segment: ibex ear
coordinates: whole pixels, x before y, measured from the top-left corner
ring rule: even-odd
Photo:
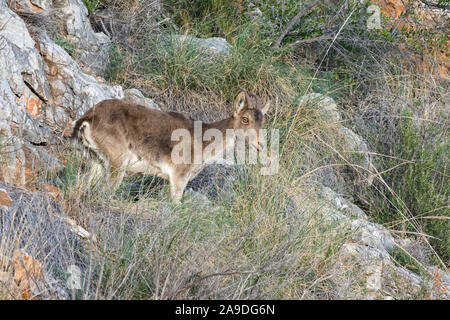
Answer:
[[[248,106],[248,104],[247,97],[245,92],[240,92],[236,98],[233,106],[234,110],[234,115],[236,118],[243,109]]]
[[[271,103],[270,101],[271,100],[267,101],[263,108],[261,108],[261,111],[264,116],[268,111],[270,107]]]

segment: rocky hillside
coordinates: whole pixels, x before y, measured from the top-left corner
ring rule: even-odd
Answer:
[[[34,172],[33,166],[48,166],[57,168],[61,166],[58,159],[39,146],[53,145],[73,120],[80,116],[99,101],[110,98],[127,98],[154,108],[158,108],[151,99],[146,99],[138,89],[123,90],[123,87],[106,84],[104,79],[95,75],[103,73],[107,63],[109,40],[105,34],[93,32],[87,17],[87,10],[81,1],[21,1],[11,1],[12,8],[8,7],[6,1],[2,1],[0,14],[2,23],[1,36],[1,70],[1,84],[2,111],[1,115],[2,143],[7,154],[1,175],[3,181],[25,186],[27,179],[26,174]],[[27,25],[19,14],[27,15],[31,12],[40,15],[35,19],[47,19],[54,14],[61,25],[62,37],[76,43],[80,49],[79,64],[60,46],[50,39],[46,32],[33,25]]]
[[[111,28],[100,28],[108,7],[92,15],[82,0],[0,0],[0,299],[33,299],[208,298],[413,299],[417,298],[450,299],[450,274],[446,272],[444,263],[431,259],[433,249],[419,239],[395,232],[389,226],[377,223],[348,190],[348,176],[334,169],[330,159],[316,143],[325,136],[317,134],[309,146],[302,145],[298,173],[290,179],[281,179],[278,186],[271,180],[259,180],[240,167],[211,166],[190,186],[184,207],[174,209],[166,199],[165,190],[161,183],[131,182],[117,195],[97,195],[83,186],[79,169],[85,166],[71,160],[74,155],[68,137],[73,121],[98,102],[110,98],[127,99],[155,109],[176,109],[213,119],[212,113],[223,114],[226,101],[218,99],[217,109],[189,108],[189,103],[206,101],[201,92],[183,100],[171,81],[166,87],[156,80],[149,85],[131,81],[114,81],[110,69],[115,57],[111,49],[120,44]],[[304,112],[301,125],[308,128],[307,118],[311,117],[311,128],[322,123],[327,124],[328,145],[339,155],[357,154],[350,166],[346,157],[343,161],[354,180],[363,180],[365,185],[372,186],[380,175],[370,143],[357,132],[358,126],[349,124],[347,110],[325,94],[310,92],[300,96],[292,88],[280,93],[273,117],[284,118],[283,108],[294,105]],[[239,44],[220,37],[205,38],[176,34],[170,38],[179,49],[187,41],[199,51],[203,62],[218,64],[225,57],[235,57]],[[243,194],[236,190],[268,196],[272,192],[276,197],[261,199],[250,205]],[[276,90],[289,86],[281,80],[271,81]],[[252,6],[246,16],[255,19],[261,16]],[[306,131],[292,134],[299,141],[310,133]],[[162,22],[168,13],[159,8]],[[220,186],[220,192],[210,192],[213,186]],[[268,96],[277,94],[266,86]],[[283,194],[273,193],[268,184]],[[130,68],[118,72],[133,73]],[[159,86],[158,93],[149,89]],[[164,61],[171,61],[167,53]]]

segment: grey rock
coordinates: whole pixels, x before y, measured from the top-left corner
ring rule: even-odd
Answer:
[[[3,181],[16,184],[23,185],[25,184],[25,155],[22,149],[20,139],[12,134],[8,122],[4,120],[0,120],[0,146],[1,150],[0,155],[0,163],[2,164],[0,167],[0,177]]]
[[[348,151],[357,153],[361,155],[360,165],[365,169],[370,171],[374,167],[371,158],[367,144],[363,139],[363,138],[351,130],[343,126],[341,129],[344,134],[345,134],[347,146]],[[369,184],[371,184],[373,178],[369,178]]]
[[[349,243],[345,243],[341,249],[341,254],[345,256],[351,256],[358,259],[358,260],[363,261],[371,262],[375,264],[384,263],[391,263],[392,261],[389,254],[386,251],[380,250],[363,245],[365,244]]]
[[[64,116],[63,110],[70,110],[76,117],[80,116],[97,103],[103,100],[115,98],[119,99],[123,98],[123,89],[119,86],[110,86],[100,83],[93,77],[82,72],[79,67],[66,51],[49,39],[47,35],[43,33],[40,38],[40,46],[42,55],[52,64],[57,67],[57,75],[50,80],[50,87],[52,91],[52,96],[55,105],[59,107],[60,111],[49,115],[48,119],[51,123],[55,123],[64,126],[63,122],[69,120],[69,115]]]
[[[312,93],[301,97],[298,101],[298,105],[309,104],[315,105],[319,109],[321,114],[327,119],[332,122],[339,122],[342,120],[337,105],[334,100],[330,97],[325,96],[319,93]]]
[[[450,273],[444,271],[436,266],[428,266],[427,271],[433,276],[432,280],[428,284],[428,288],[432,299],[439,299],[450,300]]]
[[[431,259],[429,258],[433,256],[432,249],[419,238],[397,238],[396,241],[396,245],[406,251],[420,263],[423,265],[431,265],[432,263]]]
[[[402,298],[412,298],[417,297],[426,285],[425,281],[420,277],[403,268],[396,266],[392,261],[387,253],[364,245],[353,243],[345,243],[340,250],[340,263],[335,267],[342,268],[350,263],[355,265],[352,274],[355,279],[361,279],[365,281],[365,290],[361,296],[355,297],[359,299],[392,299],[393,295]]]
[[[448,286],[450,286],[450,273],[448,272],[446,272],[436,266],[430,266],[428,267],[427,268],[428,272],[432,273],[430,274],[435,274],[436,276],[440,278],[440,280]]]
[[[34,118],[25,111],[22,115],[22,119],[18,122],[20,125],[20,129],[19,133],[22,138],[30,142],[38,145],[41,144],[45,144],[49,142],[54,142],[52,135],[52,130],[48,126],[44,124],[40,121]]]
[[[360,208],[332,190],[331,188],[327,187],[323,187],[319,195],[324,199],[325,199],[336,208],[336,210],[344,212],[347,216],[360,218],[365,219],[369,218],[367,216]]]
[[[16,12],[25,13],[35,13],[50,9],[52,4],[52,0],[13,0],[8,3],[10,9]]]
[[[325,211],[325,214],[339,220],[346,220],[353,234],[352,239],[357,242],[377,249],[381,251],[385,250],[389,251],[393,249],[394,244],[394,240],[388,230],[384,227],[378,224],[368,221],[368,217],[360,208],[334,192],[330,188],[324,187],[319,194],[320,198],[326,201],[327,206],[331,207],[331,210]]]
[[[10,71],[12,76],[9,80],[16,94],[21,95],[21,92],[17,92],[22,86],[18,77],[18,71],[20,71],[21,77],[26,84],[31,87],[38,96],[45,101],[48,101],[50,94],[49,86],[43,68],[44,65],[41,57],[38,52],[34,47],[35,43],[29,34],[25,24],[19,16],[8,8],[3,8],[0,11],[0,21],[4,22],[0,31],[0,39],[8,44],[7,48],[0,51],[0,55],[6,54],[6,58],[1,59],[5,65],[5,60],[11,58],[11,49],[14,55],[14,64],[17,66],[12,66],[7,62],[5,69]]]
[[[16,64],[15,55],[11,47],[11,44],[7,41],[5,37],[0,36],[0,68],[2,71],[0,74],[0,79],[8,81],[9,86],[15,94],[19,96],[23,93],[25,85],[21,73],[21,69],[17,63]],[[6,86],[2,85],[2,91],[4,91]]]
[[[90,45],[95,45],[97,41],[88,19],[88,11],[81,0],[54,0],[53,5],[56,15],[64,21],[64,26],[68,36],[72,43],[80,44],[84,47],[88,47]]]
[[[366,220],[360,219],[356,219],[351,222],[353,229],[358,231],[351,237],[359,243],[362,243],[368,246],[382,250],[391,251],[394,246],[394,240],[392,236],[387,229],[380,225],[375,223],[369,222]]]
[[[419,276],[401,267],[395,266],[393,269],[395,276],[401,278],[396,281],[401,280],[404,282],[406,282],[408,287],[413,287],[415,292],[422,290],[424,283],[423,279]]]
[[[52,0],[30,0],[31,3],[36,6],[44,10],[47,10],[51,8]]]
[[[211,54],[216,55],[216,54],[227,55],[229,54],[232,47],[225,39],[218,37],[207,38],[205,39],[193,37],[185,35],[174,35],[172,39],[176,41],[180,46],[187,45],[191,45],[198,48],[203,52],[207,54]]]
[[[54,172],[63,169],[63,166],[57,158],[50,154],[46,151],[38,147],[34,146],[29,143],[25,141],[24,145],[39,161],[46,170],[52,171]],[[43,168],[41,168],[42,172]],[[30,166],[32,165],[31,163]]]
[[[128,89],[124,90],[124,100],[125,100],[138,104],[148,107],[152,109],[160,110],[159,106],[151,99],[150,98],[146,98],[142,93],[142,92],[137,89],[133,88],[134,89]]]
[[[351,235],[351,239],[356,242],[387,253],[394,247],[394,239],[387,229],[380,225],[369,221],[367,216],[360,208],[333,191],[327,187],[322,187],[317,190],[309,188],[310,193],[312,190],[314,195],[307,196],[301,194],[297,195],[292,198],[297,208],[308,208],[315,210],[314,208],[321,208],[321,210],[317,210],[317,214],[320,214],[325,219],[336,222],[343,228],[347,228]]]
[[[450,275],[444,271],[428,266],[426,258],[421,261],[428,271],[429,275],[422,274],[418,275],[396,264],[390,254],[394,246],[405,245],[405,240],[398,239],[398,243],[385,227],[370,221],[368,216],[358,207],[329,188],[321,186],[309,186],[308,189],[300,187],[295,189],[295,183],[291,189],[301,191],[292,198],[294,205],[293,209],[299,214],[306,211],[312,211],[316,217],[325,223],[331,222],[333,227],[329,232],[333,234],[333,230],[341,230],[346,236],[344,243],[339,251],[335,267],[338,271],[333,279],[341,298],[376,299],[392,299],[393,297],[405,299],[421,298],[426,291],[433,299],[450,299]],[[364,281],[365,291],[354,291],[350,288],[354,285],[360,286],[360,281]],[[352,296],[353,291],[358,296]]]
[[[103,74],[107,64],[109,56],[110,39],[103,33],[95,33],[90,24],[88,16],[88,11],[81,0],[55,0],[52,5],[59,20],[63,23],[67,40],[76,47],[80,54],[80,61],[87,69],[95,74],[99,75]]]
[[[14,110],[15,101],[15,97],[7,81],[8,80],[2,79],[0,77],[0,120],[11,120],[14,116],[16,110]]]

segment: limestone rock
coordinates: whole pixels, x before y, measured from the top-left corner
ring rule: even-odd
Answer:
[[[12,201],[5,189],[0,189],[0,206],[4,206],[9,207],[12,203]]]
[[[355,217],[365,219],[369,218],[367,216],[360,208],[349,201],[342,196],[338,194],[328,187],[323,187],[319,194],[320,197],[327,200],[328,202],[334,206],[336,210],[344,212],[346,216]]]
[[[364,169],[371,170],[373,166],[371,158],[369,153],[369,149],[366,142],[363,139],[363,138],[351,130],[345,127],[341,129],[345,136],[345,140],[348,152],[353,152],[357,155],[361,155],[359,163]],[[370,185],[372,180],[370,180],[369,183]]]
[[[55,172],[63,168],[63,166],[57,158],[41,148],[34,146],[28,142],[24,141],[24,147],[23,149],[25,153],[27,161],[27,167],[31,169],[34,172],[48,172],[46,171]]]
[[[12,134],[10,127],[6,121],[0,119],[0,148],[1,146],[0,161],[1,164],[0,169],[0,179],[6,182],[13,183],[20,185],[25,185],[25,156],[21,146],[21,140]]]
[[[80,62],[90,71],[98,75],[102,75],[107,65],[109,54],[110,39],[103,33],[95,33],[91,26],[88,17],[88,11],[81,0],[54,0],[53,5],[54,11],[59,20],[63,23],[67,40],[76,47],[80,54]]]
[[[28,14],[26,13],[40,13],[51,8],[51,0],[15,0],[10,2],[11,9],[16,12]]]
[[[185,35],[173,35],[173,40],[177,42],[180,46],[189,45],[199,48],[200,50],[208,55],[209,54],[218,55],[216,54],[224,55],[228,55],[231,49],[231,45],[223,38],[217,37],[207,38],[205,39],[193,37]]]
[[[345,243],[340,250],[340,262],[335,268],[342,268],[342,266],[352,264],[350,269],[355,279],[362,278],[365,282],[365,290],[360,291],[364,294],[353,298],[364,299],[392,299],[392,296],[397,296],[406,293],[406,296],[401,296],[401,298],[411,298],[418,297],[425,287],[425,283],[422,278],[400,267],[395,266],[387,253],[364,245],[353,243]],[[338,279],[337,282],[344,281],[344,279]],[[402,294],[399,292],[401,287]]]
[[[48,101],[50,97],[50,92],[48,83],[44,72],[43,63],[38,51],[36,50],[34,41],[31,37],[23,20],[15,13],[8,8],[4,7],[0,11],[0,21],[5,21],[0,31],[0,39],[3,39],[2,46],[5,46],[2,51],[6,50],[6,57],[0,60],[0,61],[7,65],[0,65],[0,69],[4,67],[13,75],[10,80],[11,85],[17,95],[21,96],[24,84],[28,86],[44,101]],[[14,60],[8,60],[13,56]],[[11,66],[12,62],[16,66]]]
[[[160,110],[159,106],[151,99],[150,98],[146,98],[142,93],[142,92],[137,89],[133,88],[134,89],[128,89],[124,90],[124,99],[128,101],[142,105],[148,107],[152,109]]]
[[[391,253],[395,246],[407,247],[418,246],[410,243],[404,239],[395,239],[385,227],[370,221],[368,216],[357,206],[329,188],[318,185],[305,188],[297,179],[291,187],[293,194],[292,199],[294,211],[298,214],[305,211],[312,211],[316,217],[327,223],[331,222],[334,227],[329,231],[332,238],[334,230],[341,230],[345,236],[345,240],[338,253],[335,267],[338,271],[332,280],[336,285],[341,298],[358,299],[391,299],[395,298],[408,299],[422,298],[441,299],[448,299],[450,295],[450,274],[436,267],[428,266],[429,261],[416,253],[414,254],[427,271],[421,271],[420,275],[412,272],[401,266],[391,258]],[[359,287],[363,281],[364,291]]]
[[[427,269],[433,277],[429,284],[430,298],[435,299],[441,299],[450,300],[450,273],[446,272],[442,270],[436,266],[429,266]]]
[[[93,77],[84,73],[66,51],[49,39],[47,35],[43,33],[40,38],[40,48],[42,54],[50,66],[56,66],[57,70],[55,75],[49,78],[53,104],[56,108],[47,114],[47,120],[64,128],[71,114],[74,119],[80,116],[97,103],[105,99],[123,98],[123,89],[119,86],[110,86],[100,83]]]
[[[325,96],[319,93],[312,93],[301,97],[298,102],[298,105],[308,104],[312,104],[316,106],[320,111],[323,116],[327,119],[332,122],[339,122],[342,120],[337,105],[334,100],[330,97]]]
[[[362,243],[366,245],[380,250],[384,250],[391,251],[394,246],[394,240],[393,238],[387,229],[380,225],[375,223],[369,222],[366,220],[360,219],[356,219],[351,222],[352,228],[356,231],[352,238],[359,243]]]
[[[369,221],[367,215],[357,206],[344,198],[327,187],[314,191],[318,196],[302,194],[300,192],[292,198],[295,204],[295,207],[299,209],[304,208],[315,210],[314,208],[322,208],[316,212],[325,219],[337,222],[341,227],[349,229],[350,238],[357,243],[365,245],[387,253],[393,248],[395,242],[392,236],[386,228],[378,224]],[[310,191],[314,189],[307,189]]]

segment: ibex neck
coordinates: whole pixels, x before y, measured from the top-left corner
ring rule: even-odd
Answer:
[[[228,118],[211,123],[202,123],[202,132],[204,136],[208,129],[215,129],[220,131],[223,144],[223,149],[219,153],[223,154],[227,150],[233,148],[234,144],[234,137],[227,135],[227,129],[234,129],[234,120],[232,116]],[[214,138],[209,141],[203,141],[202,145],[204,150],[211,142],[213,144]],[[213,132],[212,135],[216,135]]]

